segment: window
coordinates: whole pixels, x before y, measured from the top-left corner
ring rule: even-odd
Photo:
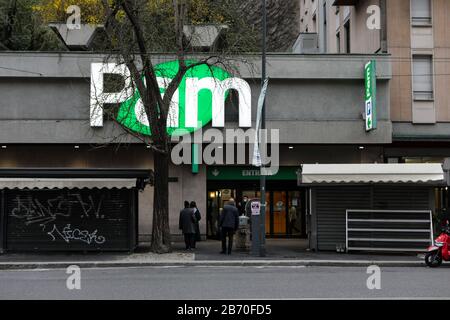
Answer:
[[[433,92],[433,74],[432,55],[413,55],[413,92],[414,100],[433,100],[434,97]]]
[[[432,21],[431,14],[431,1],[429,0],[411,0],[411,13],[412,25],[430,25]]]
[[[327,40],[328,42],[327,35],[327,12],[326,1],[323,6],[323,36],[324,40],[323,42],[324,48],[324,52],[327,52]]]
[[[349,20],[345,23],[344,28],[345,37],[344,39],[345,43],[345,47],[346,53],[350,53],[351,51],[351,43],[350,26],[350,20]]]
[[[336,35],[336,51],[337,53],[341,53],[340,38],[340,32],[337,32]]]

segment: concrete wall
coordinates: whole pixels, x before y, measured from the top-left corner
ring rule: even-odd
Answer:
[[[390,121],[389,90],[388,82],[391,77],[391,70],[388,56],[354,55],[274,55],[269,55],[267,72],[271,79],[267,96],[267,119],[268,127],[280,128],[281,143],[390,143],[392,130]],[[11,69],[0,69],[0,108],[0,132],[1,142],[6,144],[11,143],[107,143],[112,141],[126,143],[140,142],[125,133],[113,122],[106,121],[103,128],[90,128],[89,121],[90,62],[103,61],[104,57],[100,55],[75,53],[57,54],[24,53],[20,54],[0,53],[0,59]],[[377,59],[378,94],[378,112],[380,129],[367,134],[363,127],[364,95],[363,67],[369,59]],[[259,58],[252,56],[247,56],[245,64],[243,58],[236,65],[239,75],[248,81],[252,90],[252,118],[256,119],[256,106],[260,89]],[[156,62],[165,60],[161,57],[155,57]]]
[[[92,129],[89,124],[90,63],[103,61],[104,56],[90,53],[0,53],[0,59],[9,69],[0,69],[0,144],[7,145],[7,149],[0,149],[0,167],[53,167],[76,168],[153,168],[151,152],[111,122],[106,121],[103,128]],[[333,152],[340,153],[338,145],[391,143],[392,130],[389,107],[389,81],[392,72],[387,56],[356,55],[344,56],[274,54],[268,56],[268,74],[271,78],[267,98],[267,127],[280,129],[281,143],[308,144],[327,144],[323,149],[313,149],[298,156],[298,161],[311,162],[336,160]],[[170,166],[170,176],[179,180],[170,184],[170,225],[172,234],[178,234],[178,214],[185,200],[196,201],[202,214],[201,227],[202,234],[206,232],[206,167],[201,165],[199,174],[192,174],[190,166]],[[362,115],[364,104],[363,65],[370,59],[377,59],[379,115],[379,129],[369,133],[365,133]],[[258,56],[248,56],[240,59],[236,65],[239,75],[248,81],[252,89],[252,119],[256,119],[256,105],[260,89],[260,61]],[[140,194],[139,232],[142,239],[148,239],[152,225],[153,188],[149,187]],[[363,155],[353,145],[344,151],[345,157],[344,162],[376,161],[376,156]],[[293,165],[297,158],[287,154],[283,156],[282,165]],[[165,61],[174,57],[155,56],[155,62]],[[225,123],[227,128],[236,128],[237,124],[233,121]],[[330,144],[336,144],[336,148],[330,148]],[[74,145],[81,145],[75,150]]]

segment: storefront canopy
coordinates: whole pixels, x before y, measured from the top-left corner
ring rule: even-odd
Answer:
[[[444,172],[441,164],[435,163],[421,163],[419,164],[306,164],[302,165],[302,170],[298,174],[298,180],[299,184],[344,183],[421,183],[444,184]]]
[[[115,188],[136,188],[143,189],[146,184],[152,184],[152,171],[147,170],[101,169],[0,169],[0,189],[62,189],[66,188],[70,189],[95,188],[106,188],[110,189]]]
[[[78,179],[56,179],[34,178],[0,178],[0,189],[61,189],[66,188],[70,189],[79,188],[79,189],[86,188],[109,188],[107,189],[116,188],[132,188],[136,187],[136,179],[96,179],[94,178],[90,179],[86,178]]]

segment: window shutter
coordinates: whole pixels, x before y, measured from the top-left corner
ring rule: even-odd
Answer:
[[[411,0],[411,12],[412,22],[415,24],[430,24],[431,22],[431,4],[430,0]]]
[[[432,56],[413,56],[413,83],[414,99],[419,100],[429,100],[433,99],[433,79]]]

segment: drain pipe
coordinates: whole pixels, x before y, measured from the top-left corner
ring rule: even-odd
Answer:
[[[381,22],[380,37],[381,53],[388,53],[387,38],[387,19],[386,0],[380,0],[380,8]]]

